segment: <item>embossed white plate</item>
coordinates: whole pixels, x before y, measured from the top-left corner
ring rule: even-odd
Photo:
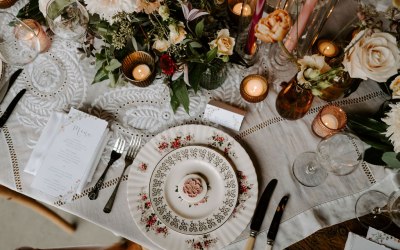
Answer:
[[[175,150],[165,155],[155,167],[150,180],[150,200],[154,210],[160,220],[168,227],[176,231],[184,234],[199,235],[211,232],[223,225],[232,213],[236,204],[238,193],[238,184],[235,171],[226,158],[219,152],[211,148],[203,146],[186,146]],[[195,199],[198,195],[200,199]]]
[[[230,136],[224,132],[215,128],[201,125],[184,125],[171,128],[159,134],[153,138],[141,149],[130,168],[127,186],[127,197],[130,211],[133,218],[138,227],[149,239],[160,247],[166,249],[218,249],[227,245],[237,238],[246,227],[250,221],[255,209],[257,200],[258,188],[257,177],[251,159],[241,145]],[[150,179],[155,168],[163,157],[172,151],[190,145],[201,145],[210,147],[220,152],[230,161],[235,169],[239,188],[237,202],[233,211],[226,222],[216,229],[206,234],[196,235],[183,234],[171,229],[161,221],[155,211],[150,199],[149,188]]]

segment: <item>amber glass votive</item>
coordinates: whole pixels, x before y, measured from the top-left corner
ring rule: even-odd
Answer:
[[[122,66],[121,66],[123,74],[128,81],[137,86],[141,87],[145,87],[150,85],[153,81],[155,77],[155,63],[153,57],[149,54],[145,52],[141,51],[137,51],[130,54],[124,58],[122,62]]]
[[[16,0],[0,0],[0,9],[3,9],[11,7],[13,5],[18,1]]]
[[[347,116],[343,109],[337,106],[333,105],[327,105],[320,110],[318,114],[315,118],[312,123],[312,129],[315,134],[320,137],[323,138],[330,136],[343,130],[347,123]]]
[[[240,88],[240,93],[243,98],[247,101],[252,103],[256,103],[262,101],[266,98],[267,95],[269,90],[268,86],[268,82],[263,76],[255,74],[251,75],[249,75],[244,78],[241,83]]]

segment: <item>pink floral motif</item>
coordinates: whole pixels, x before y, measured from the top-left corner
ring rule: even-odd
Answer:
[[[186,241],[192,249],[197,249],[201,250],[208,249],[214,247],[218,240],[218,238],[210,238],[210,234],[206,234],[196,239],[186,240]]]
[[[230,156],[236,158],[236,154],[235,153],[232,149],[233,145],[228,139],[227,137],[224,137],[216,133],[214,133],[214,135],[209,138],[210,144],[210,145],[219,149],[224,152],[225,155]]]
[[[147,170],[148,166],[147,164],[142,162],[142,163],[139,164],[138,167],[137,167],[140,172],[145,172]]]
[[[242,171],[237,171],[238,182],[239,186],[238,198],[236,206],[232,213],[232,215],[235,219],[236,215],[236,213],[240,211],[245,209],[245,201],[246,201],[252,196],[250,192],[251,189],[253,188],[254,184],[249,184],[246,174],[245,176]]]
[[[156,214],[152,212],[151,207],[151,203],[147,194],[148,193],[140,193],[139,195],[141,203],[138,205],[138,209],[140,210],[142,215],[140,220],[143,225],[145,225],[146,230],[147,232],[152,231],[153,231],[157,234],[161,234],[165,237],[169,234],[168,229],[158,218]]]
[[[193,140],[193,136],[189,134],[187,135],[178,135],[174,138],[170,139],[171,138],[162,137],[162,141],[159,142],[157,146],[158,151],[161,153],[172,150],[180,148],[187,145],[189,143]]]
[[[183,186],[183,192],[189,196],[189,197],[193,198],[200,194],[203,190],[202,183],[200,179],[198,178],[191,178],[187,180],[186,180]]]

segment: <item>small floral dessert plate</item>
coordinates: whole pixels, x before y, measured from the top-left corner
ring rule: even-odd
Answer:
[[[169,153],[156,165],[150,180],[150,200],[157,217],[167,226],[173,230],[184,234],[199,235],[208,233],[223,225],[232,213],[235,207],[238,195],[238,184],[236,174],[233,168],[225,157],[214,149],[203,146],[185,146]]]
[[[155,244],[164,249],[220,249],[232,242],[243,232],[250,221],[255,210],[258,194],[258,186],[256,173],[249,155],[237,141],[229,135],[222,131],[215,128],[201,125],[184,125],[171,128],[158,134],[142,147],[130,168],[127,184],[127,197],[130,212],[139,229]],[[211,195],[219,198],[220,192],[210,193],[214,189],[213,185],[220,185],[221,174],[218,168],[199,157],[191,157],[186,161],[182,155],[186,155],[185,146],[190,154],[190,149],[206,149],[206,153],[215,154],[216,159],[226,161],[233,166],[236,176],[238,191],[237,195],[234,199],[234,207],[232,212],[228,211],[228,218],[221,219],[220,225],[216,226],[206,221],[205,226],[213,228],[209,231],[205,230],[199,234],[190,233],[190,227],[194,233],[195,229],[203,228],[202,219],[211,214],[218,214],[225,197],[221,199],[222,204],[211,200]],[[190,222],[179,229],[179,225],[173,225],[162,217],[169,211],[176,213],[177,220],[182,223],[178,218],[186,218]],[[203,215],[196,209],[204,205],[211,207]],[[153,187],[160,187],[164,192],[157,190],[152,194]],[[225,187],[220,191],[225,193],[229,190],[236,191]],[[168,166],[170,170],[166,167],[164,174],[161,169],[163,165]],[[204,197],[207,201],[206,204],[196,204],[204,201]],[[182,157],[181,162],[173,157]],[[163,178],[164,183],[159,183],[159,178]],[[161,215],[164,204],[166,210]],[[160,197],[165,198],[158,203]],[[222,151],[222,156],[216,154]],[[171,222],[176,218],[171,216]],[[196,164],[203,164],[200,168]],[[198,168],[202,171],[193,171]],[[170,164],[168,157],[172,159]],[[185,172],[181,169],[189,169]],[[183,208],[177,208],[178,204]],[[187,208],[183,209],[184,204]],[[228,169],[225,173],[229,173]]]

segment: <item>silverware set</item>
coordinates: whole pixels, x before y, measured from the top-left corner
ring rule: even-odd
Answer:
[[[125,165],[113,192],[110,197],[103,210],[106,213],[110,213],[112,209],[119,187],[122,179],[127,168],[131,165],[139,150],[142,142],[140,137],[136,136],[131,138],[125,157],[124,162],[125,160]],[[118,138],[115,143],[113,149],[111,153],[110,159],[105,169],[88,196],[90,200],[94,200],[98,198],[99,193],[100,189],[111,166],[111,165],[121,157],[124,151],[126,143],[122,138]]]

